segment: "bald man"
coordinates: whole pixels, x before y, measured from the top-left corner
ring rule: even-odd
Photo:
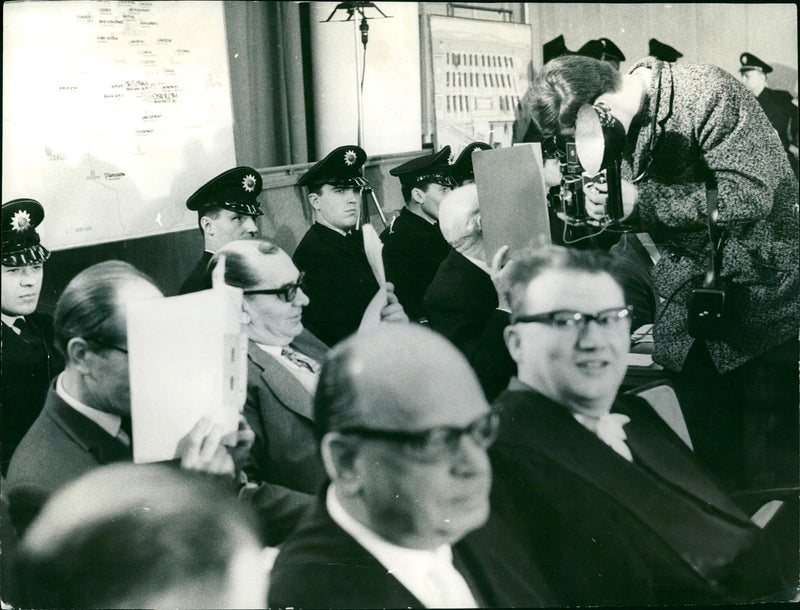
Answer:
[[[459,348],[475,369],[487,398],[491,400],[504,389],[516,369],[502,338],[503,329],[508,323],[508,312],[500,309],[497,292],[492,281],[484,245],[478,201],[477,186],[470,184],[456,189],[447,195],[441,203],[439,213],[440,227],[443,235],[453,248],[440,266],[425,295],[424,310],[432,329],[442,334]]]
[[[253,513],[228,490],[206,477],[161,465],[136,465],[128,463],[99,467],[63,488],[50,499],[24,538],[17,561],[26,596],[25,607],[111,608],[265,608],[269,550],[261,547]]]
[[[527,607],[553,603],[533,563],[521,554],[512,534],[488,516],[491,472],[486,450],[496,436],[497,415],[491,411],[466,360],[450,343],[424,327],[413,325],[385,325],[373,333],[356,336],[335,347],[324,365],[314,402],[322,458],[330,483],[314,511],[282,548],[273,569],[269,597],[269,607],[385,608],[390,607]]]

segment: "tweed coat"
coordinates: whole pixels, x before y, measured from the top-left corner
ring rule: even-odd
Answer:
[[[666,368],[680,370],[694,340],[687,333],[687,299],[693,287],[699,287],[708,265],[709,241],[707,233],[706,183],[715,182],[718,190],[719,225],[728,232],[722,254],[722,277],[726,285],[730,331],[725,340],[705,340],[717,370],[724,374],[777,345],[797,337],[800,312],[798,281],[800,262],[798,255],[798,185],[778,136],[752,94],[729,73],[710,65],[670,64],[649,57],[633,66],[653,69],[642,117],[630,126],[622,167],[622,177],[629,181],[647,169],[639,185],[638,214],[644,230],[650,233],[662,255],[653,272],[658,293],[665,300],[654,327],[654,360]],[[653,155],[648,155],[655,118],[655,133]]]
[[[631,418],[624,428],[634,462],[627,461],[574,419],[569,410],[515,379],[493,405],[501,411],[501,433],[489,452],[494,473],[492,509],[510,525],[534,556],[551,587],[565,605],[631,605],[701,603],[732,603],[778,592],[787,586],[778,572],[774,555],[759,530],[696,462],[690,450],[643,399],[629,396],[619,398],[611,410]]]
[[[305,291],[311,301],[303,310],[303,326],[330,347],[334,345],[357,330],[367,306],[379,289],[364,252],[361,231],[355,231],[348,237],[316,222],[309,229],[294,252],[293,261],[299,270],[305,272]]]
[[[381,233],[381,239],[384,243],[383,257],[387,279],[394,284],[397,297],[410,319],[416,321],[424,317],[423,308],[424,295],[438,268],[449,252],[450,246],[441,234],[438,224],[433,224],[411,212],[407,208],[403,208],[390,226]]]
[[[308,494],[315,494],[325,478],[324,469],[318,456],[313,417],[313,396],[297,378],[272,356],[250,341],[248,352],[248,383],[244,414],[257,437],[250,451],[254,466],[245,470],[253,480],[265,481]],[[321,363],[329,348],[305,329],[289,346]]]

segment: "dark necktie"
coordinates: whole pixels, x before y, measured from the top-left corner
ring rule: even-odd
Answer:
[[[26,321],[22,316],[14,320],[13,325],[19,332],[20,336],[27,337],[30,335],[30,329]]]

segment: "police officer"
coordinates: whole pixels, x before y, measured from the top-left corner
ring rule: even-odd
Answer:
[[[387,279],[394,283],[397,296],[411,320],[423,321],[422,302],[425,292],[441,262],[448,254],[450,247],[442,235],[438,225],[439,204],[444,197],[456,184],[452,176],[449,161],[451,150],[449,146],[444,146],[438,153],[414,158],[390,170],[390,174],[399,178],[405,206],[380,236],[384,243],[383,256]]]
[[[358,329],[367,306],[379,287],[366,258],[361,231],[356,229],[362,202],[362,189],[367,183],[360,173],[366,159],[366,152],[355,144],[336,148],[301,176],[297,184],[307,189],[308,200],[315,212],[315,222],[306,233],[294,252],[293,261],[297,268],[305,274],[304,291],[311,300],[302,313],[303,326],[327,345],[332,346]]]
[[[786,151],[796,175],[797,175],[797,159],[790,153],[790,144],[798,142],[798,133],[797,107],[793,104],[791,94],[786,91],[767,88],[767,74],[773,71],[772,67],[750,53],[745,52],[740,55],[740,73],[743,84],[753,93],[777,132]]]
[[[675,62],[684,55],[673,47],[661,42],[654,38],[651,38],[649,42],[649,55],[654,57],[662,61],[671,62]]]
[[[607,38],[600,38],[598,39],[590,40],[583,45],[577,52],[577,54],[608,62],[619,70],[620,63],[626,59],[624,55],[617,45]]]
[[[255,219],[263,213],[257,198],[262,190],[262,179],[258,171],[250,167],[241,166],[226,171],[206,183],[187,199],[187,209],[198,212],[198,224],[204,239],[204,252],[194,269],[179,288],[179,295],[211,288],[211,281],[206,272],[208,264],[214,252],[231,241],[258,237],[258,230]]]
[[[2,360],[2,388],[0,425],[2,429],[2,471],[6,471],[14,450],[41,410],[50,382],[63,367],[63,360],[53,347],[53,331],[52,318],[36,311],[43,280],[43,264],[51,255],[41,244],[36,228],[44,219],[44,211],[40,203],[32,199],[16,199],[2,205]]]

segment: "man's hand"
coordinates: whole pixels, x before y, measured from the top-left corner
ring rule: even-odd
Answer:
[[[543,167],[543,176],[547,188],[560,185],[562,179],[562,175],[558,159],[545,159]]]
[[[405,323],[409,321],[408,317],[394,292],[394,285],[388,281],[385,286],[386,290],[386,297],[385,304],[381,310],[380,315],[381,322],[401,323]]]
[[[394,287],[392,283],[387,282],[384,287],[381,287],[368,305],[363,316],[358,331],[375,329],[381,322],[402,323],[408,322],[408,317],[399,301],[394,293]]]
[[[250,456],[250,451],[255,440],[255,433],[249,425],[244,415],[240,415],[239,423],[236,438],[236,443],[233,447],[229,447],[228,450],[234,462],[237,472],[243,469]]]
[[[493,258],[491,268],[491,278],[496,290],[498,297],[498,309],[505,311],[510,313],[510,303],[507,302],[505,291],[503,287],[505,284],[504,277],[508,269],[509,255],[508,257],[509,246],[504,245],[496,252]]]
[[[208,418],[202,417],[190,432],[179,441],[177,452],[177,456],[181,461],[181,467],[188,470],[193,470],[217,474],[235,475],[235,468],[233,459],[225,446],[221,444],[221,433],[220,428],[217,424],[212,425]]]
[[[586,211],[589,216],[597,220],[602,220],[607,216],[606,211],[606,205],[608,197],[607,192],[607,184],[594,181],[583,186],[583,190],[585,197]],[[634,207],[638,201],[638,187],[635,185],[625,180],[621,180],[621,189],[624,217],[629,216],[633,211]]]

